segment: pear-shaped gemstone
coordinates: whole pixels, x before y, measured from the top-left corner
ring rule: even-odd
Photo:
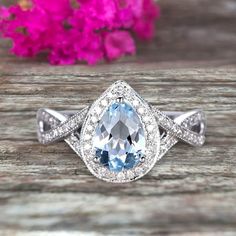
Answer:
[[[119,102],[117,101],[110,105],[107,109],[99,122],[98,122],[93,140],[93,145],[96,151],[96,158],[98,158],[103,165],[108,167],[111,171],[115,172],[119,172],[124,169],[128,169],[132,168],[139,163],[141,158],[145,155],[145,139],[143,126],[136,112],[130,105],[123,101]]]

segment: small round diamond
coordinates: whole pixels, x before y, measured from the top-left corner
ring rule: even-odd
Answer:
[[[149,131],[149,132],[153,130],[154,129],[154,125],[148,125],[147,127],[147,131]]]
[[[112,98],[114,98],[114,93],[113,92],[109,92],[107,95],[107,97],[111,99]]]
[[[88,124],[87,129],[88,131],[92,131],[93,130],[93,126],[89,125]]]
[[[148,122],[151,121],[150,116],[144,116],[143,119],[144,122]]]
[[[84,145],[84,148],[87,150],[91,149],[91,145],[87,143],[87,144]]]
[[[102,107],[103,106],[107,106],[108,105],[108,101],[105,99],[104,98],[101,102]]]
[[[92,122],[95,123],[99,120],[98,119],[96,116],[92,116],[91,119]]]
[[[138,108],[138,113],[140,114],[144,114],[145,111],[143,107],[139,107],[141,108]]]
[[[129,179],[133,179],[135,176],[134,172],[129,170],[128,172],[127,170],[127,176]]]
[[[86,141],[91,139],[92,138],[91,135],[87,134],[84,135],[84,140],[86,140]]]
[[[135,107],[139,106],[139,104],[138,100],[134,100],[132,103],[134,106]]]
[[[142,174],[143,173],[143,169],[141,167],[137,167],[135,170],[136,175],[138,175],[138,176]]]
[[[125,177],[124,173],[120,172],[119,174],[118,172],[117,179],[120,180],[124,180],[125,178]]]
[[[96,113],[99,115],[100,114],[102,110],[101,107],[97,106],[95,109]]]

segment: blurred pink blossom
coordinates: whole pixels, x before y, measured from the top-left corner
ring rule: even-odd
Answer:
[[[48,57],[51,64],[73,64],[79,61],[84,61],[90,64],[95,64],[103,59],[112,60],[128,54],[134,54],[136,50],[135,43],[133,38],[135,35],[142,40],[149,40],[154,37],[155,21],[159,16],[159,6],[152,0],[49,0],[23,0],[29,2],[29,7],[25,8],[20,4],[8,7],[0,7],[0,36],[11,39],[13,43],[12,52],[18,56],[29,57],[35,56],[42,52],[48,53]]]

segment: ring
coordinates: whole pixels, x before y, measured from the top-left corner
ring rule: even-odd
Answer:
[[[206,118],[203,111],[198,109],[187,112],[162,112],[155,106],[149,104],[133,89],[125,81],[117,81],[112,85],[90,106],[88,106],[78,112],[71,111],[61,112],[45,108],[39,109],[37,113],[37,123],[38,127],[37,131],[39,143],[48,144],[56,141],[63,140],[74,150],[77,155],[81,157],[91,173],[98,178],[105,181],[119,183],[128,182],[136,180],[147,174],[153,167],[157,161],[161,159],[167,152],[172,147],[180,140],[194,146],[201,146],[205,143]]]

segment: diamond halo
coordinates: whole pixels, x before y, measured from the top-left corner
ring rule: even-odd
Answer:
[[[159,153],[160,149],[160,135],[158,125],[151,109],[149,105],[126,83],[122,81],[118,81],[104,92],[92,105],[89,110],[81,131],[81,138],[80,142],[81,150],[81,156],[91,173],[100,179],[110,182],[129,182],[140,178],[149,172],[155,164],[158,158]],[[93,147],[93,138],[95,134],[95,130],[98,122],[104,114],[106,112],[106,108],[110,106],[113,102],[120,98],[124,99],[125,102],[131,105],[136,112],[143,126],[144,131],[144,135],[146,142],[146,147],[145,156],[139,164],[132,168],[127,170],[124,169],[120,172],[113,172],[99,163],[96,159],[95,150]],[[85,137],[90,137],[90,139],[86,139]]]

